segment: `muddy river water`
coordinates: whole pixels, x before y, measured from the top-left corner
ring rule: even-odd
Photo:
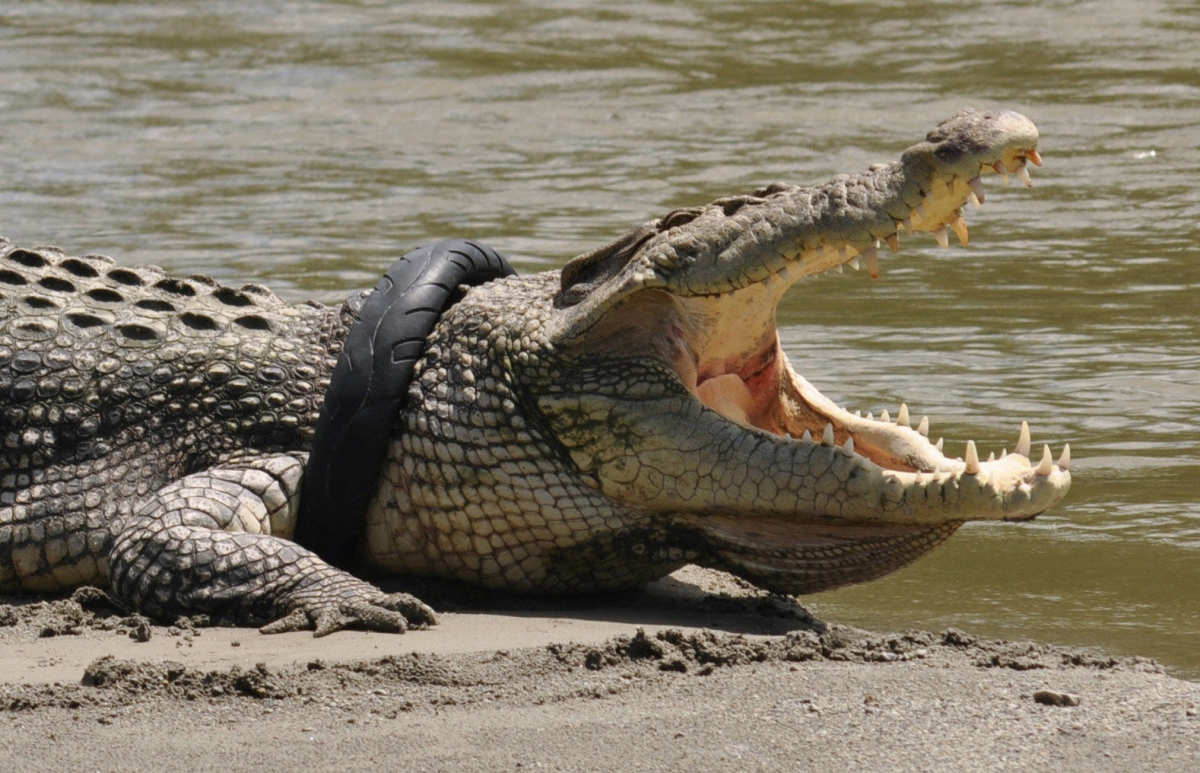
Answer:
[[[471,235],[508,252],[522,273],[551,268],[652,216],[779,179],[804,184],[894,158],[939,120],[965,106],[1007,106],[1039,123],[1045,162],[1030,190],[991,183],[983,210],[969,212],[971,245],[940,250],[932,238],[908,238],[876,282],[850,271],[797,285],[779,310],[781,333],[793,364],[832,398],[855,409],[927,414],[952,452],[972,437],[984,453],[1015,445],[1021,418],[1031,423],[1035,446],[1071,444],[1074,484],[1067,501],[1031,524],[967,526],[942,549],[886,580],[805,599],[820,617],[877,628],[952,626],[995,637],[1028,637],[1157,657],[1179,675],[1200,677],[1200,62],[1200,14],[1192,3],[1157,0],[1077,2],[570,2],[47,2],[0,3],[0,233],[24,245],[49,243],[233,282],[261,281],[288,297],[333,301],[369,283],[406,248],[438,238]]]

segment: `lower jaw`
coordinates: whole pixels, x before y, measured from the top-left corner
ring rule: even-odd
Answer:
[[[902,568],[940,545],[961,527],[961,522],[947,522],[930,525],[906,525],[853,523],[797,522],[790,518],[715,516],[705,519],[704,529],[716,546],[711,566],[728,571],[764,589],[785,594],[813,593],[876,579]]]

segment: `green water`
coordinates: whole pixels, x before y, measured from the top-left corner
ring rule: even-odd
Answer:
[[[293,298],[335,299],[369,283],[406,248],[438,238],[471,235],[510,253],[522,272],[552,267],[657,214],[780,179],[803,183],[893,158],[939,120],[964,106],[1005,106],[1024,112],[1040,124],[1045,161],[1032,190],[991,184],[984,209],[968,213],[971,246],[938,250],[931,239],[909,238],[877,283],[850,272],[797,286],[780,310],[781,331],[794,364],[831,397],[856,409],[927,414],[952,451],[973,437],[985,453],[1014,445],[1022,418],[1033,425],[1035,443],[1072,444],[1074,485],[1067,502],[1031,524],[968,527],[936,553],[890,579],[805,600],[823,618],[875,627],[962,627],[986,636],[1029,637],[1157,657],[1179,675],[1200,676],[1200,116],[1200,15],[1189,2],[664,2],[660,3],[78,2],[0,3],[0,232],[23,244],[46,244],[235,281],[260,281]]]

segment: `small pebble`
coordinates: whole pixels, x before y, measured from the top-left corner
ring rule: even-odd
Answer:
[[[1033,693],[1033,699],[1038,703],[1051,706],[1072,707],[1080,705],[1081,699],[1079,695],[1051,690],[1040,690]]]

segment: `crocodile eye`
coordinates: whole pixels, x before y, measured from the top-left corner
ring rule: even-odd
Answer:
[[[665,216],[663,220],[663,226],[667,229],[669,229],[684,225],[695,220],[699,213],[695,208],[676,210]]]

